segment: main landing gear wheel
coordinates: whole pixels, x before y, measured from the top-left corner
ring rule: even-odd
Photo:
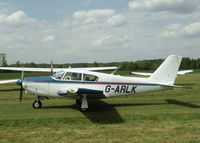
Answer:
[[[42,108],[42,102],[40,100],[36,100],[32,103],[32,107],[36,109]]]
[[[86,112],[89,111],[89,108],[80,108],[81,113],[82,112]]]
[[[76,103],[77,105],[81,105],[82,103],[81,99],[81,95],[77,94],[76,97]]]
[[[79,105],[81,104],[81,99],[76,99],[76,104]]]

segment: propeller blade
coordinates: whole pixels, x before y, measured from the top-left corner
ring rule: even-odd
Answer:
[[[22,72],[21,79],[25,78],[24,77],[24,71],[22,69]]]
[[[23,81],[24,75],[24,63],[23,65],[21,78]]]
[[[19,99],[20,103],[22,103],[23,93],[23,84],[24,74],[24,70],[22,70],[22,73],[21,78],[18,82],[17,84],[20,85],[20,94]]]
[[[20,104],[22,102],[23,94],[23,87],[21,83],[20,94],[19,98]]]
[[[53,63],[51,59],[51,73],[53,76]]]

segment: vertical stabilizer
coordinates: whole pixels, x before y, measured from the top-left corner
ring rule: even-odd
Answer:
[[[177,73],[181,62],[182,58],[181,56],[174,55],[170,55],[158,68],[153,74],[153,75],[150,76],[150,79],[153,81],[165,83],[170,84],[174,84],[175,78],[177,77]]]

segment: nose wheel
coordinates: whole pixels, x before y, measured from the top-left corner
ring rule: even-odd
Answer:
[[[42,108],[42,102],[40,100],[36,99],[32,104],[32,107],[36,109]]]

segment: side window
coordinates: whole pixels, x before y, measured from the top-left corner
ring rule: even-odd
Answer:
[[[81,80],[81,73],[67,72],[65,75],[64,80]]]
[[[97,81],[95,80],[99,77],[93,75],[85,74],[83,76],[83,80],[86,81]]]

